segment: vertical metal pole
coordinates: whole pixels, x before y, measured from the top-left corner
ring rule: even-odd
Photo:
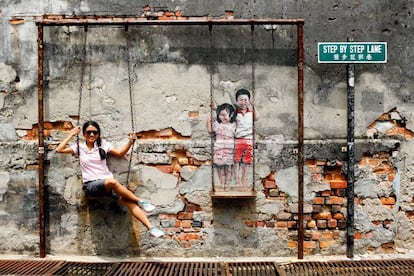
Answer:
[[[44,141],[44,117],[43,106],[44,102],[43,97],[43,90],[44,86],[43,75],[43,63],[44,59],[43,44],[43,25],[38,23],[38,155],[39,153],[38,160],[39,166],[38,170],[39,192],[39,236],[40,234],[39,252],[40,258],[44,258],[46,254],[45,253],[46,244],[45,241],[45,203],[44,172],[44,156],[45,152]]]
[[[347,179],[347,194],[348,192],[347,201],[347,258],[353,258],[354,244],[354,160],[354,103],[354,91],[355,83],[354,64],[347,64],[347,114],[347,157],[348,168]]]
[[[303,24],[299,23],[297,31],[298,41],[297,49],[298,59],[298,258],[303,260],[303,256],[304,226],[304,202],[303,204],[304,196],[304,121],[303,108],[304,104],[303,93],[303,59],[304,61],[303,52]]]

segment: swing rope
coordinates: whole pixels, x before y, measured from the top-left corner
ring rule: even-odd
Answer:
[[[254,26],[252,23],[251,28],[251,72],[252,86],[252,90],[251,97],[253,101],[252,101],[254,104],[255,88],[255,49],[254,30]],[[255,158],[253,158],[252,170],[253,176],[252,190],[255,192]],[[254,117],[252,121],[253,135],[253,157],[255,156],[254,152],[255,142],[255,122]],[[254,113],[255,106],[253,104],[252,108]]]
[[[85,26],[84,30],[83,45],[82,51],[81,62],[80,79],[79,94],[78,98],[79,98],[78,104],[77,123],[77,127],[81,126],[80,125],[80,117],[82,104],[83,86],[84,81],[85,63],[87,52],[87,48],[86,50],[88,31],[88,26]],[[78,159],[80,154],[79,145],[79,135],[78,133],[76,140],[77,147],[78,153],[77,152],[78,157]]]
[[[210,99],[212,105],[213,101],[213,52],[212,45],[213,47],[212,40],[212,26],[210,23],[209,28],[209,77],[210,86],[209,84],[210,94]],[[214,177],[214,171],[213,166],[211,172],[212,188],[212,192],[215,192]],[[211,148],[212,158],[213,160],[214,150],[214,138],[212,134],[211,137]],[[212,124],[213,120],[214,112],[212,106],[210,109],[210,124]]]
[[[130,104],[131,126],[131,132],[135,134],[135,129],[134,110],[134,106],[133,87],[133,83],[131,71],[131,67],[130,46],[130,39],[128,30],[128,26],[125,26],[125,27],[126,48],[127,52],[128,79],[129,93]],[[133,155],[134,151],[134,142],[131,147],[131,151],[129,161],[127,176],[126,181],[126,185],[128,185],[129,181],[132,164]]]

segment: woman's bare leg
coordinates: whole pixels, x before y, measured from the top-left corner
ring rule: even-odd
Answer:
[[[151,227],[152,226],[148,218],[143,210],[135,203],[131,201],[121,197],[118,201],[124,205],[128,208],[132,216],[136,218],[138,220],[149,230]]]
[[[117,194],[123,198],[123,199],[128,200],[135,203],[138,203],[141,199],[139,198],[133,193],[125,187],[119,183],[116,179],[112,178],[107,178],[104,183],[106,191],[109,192],[112,190]]]

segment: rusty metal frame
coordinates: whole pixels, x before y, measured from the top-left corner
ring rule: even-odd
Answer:
[[[304,194],[304,139],[303,98],[303,64],[304,60],[303,47],[303,31],[304,19],[216,19],[208,17],[203,17],[199,19],[171,20],[149,20],[145,18],[141,18],[125,16],[98,16],[94,15],[80,16],[52,15],[44,15],[36,21],[38,32],[38,120],[38,135],[39,139],[38,144],[38,157],[39,167],[38,171],[39,191],[39,232],[40,238],[39,251],[41,259],[46,256],[45,206],[44,166],[45,162],[44,131],[44,73],[43,75],[44,53],[43,44],[44,40],[43,29],[49,26],[103,26],[156,25],[173,26],[204,25],[208,26],[217,25],[297,25],[297,44],[298,100],[298,195],[299,200],[298,209],[298,258],[303,260],[304,221],[303,204]]]

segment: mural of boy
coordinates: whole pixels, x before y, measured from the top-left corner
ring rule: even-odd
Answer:
[[[236,185],[241,186],[242,190],[247,190],[247,173],[249,168],[253,162],[253,122],[259,120],[259,115],[253,104],[250,91],[246,89],[238,89],[235,94],[236,106],[236,125],[235,138],[234,161],[234,172]],[[241,180],[240,177],[240,167],[241,169]]]

